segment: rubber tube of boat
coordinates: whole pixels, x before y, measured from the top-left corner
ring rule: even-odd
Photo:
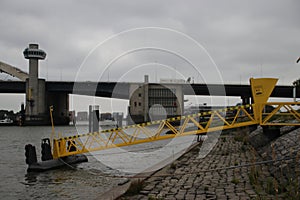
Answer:
[[[37,158],[35,146],[31,145],[32,144],[27,144],[25,147],[25,154],[26,160],[26,164],[30,165],[34,163],[37,163]]]
[[[42,139],[41,149],[42,148],[41,154],[42,152],[42,158],[41,156],[42,161],[51,160],[53,159],[52,152],[51,153],[50,139],[48,138],[43,138],[45,139]]]

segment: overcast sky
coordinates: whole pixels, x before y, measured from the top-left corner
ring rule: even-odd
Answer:
[[[119,1],[84,1],[66,0],[62,1],[0,0],[0,60],[28,72],[28,64],[21,53],[31,43],[38,43],[47,54],[47,59],[40,62],[40,76],[49,80],[124,81],[142,81],[144,74],[150,74],[150,81],[154,82],[162,78],[182,78],[193,77],[196,82],[248,83],[249,77],[274,77],[279,78],[279,84],[289,85],[300,76],[300,64],[295,63],[300,54],[300,0],[238,0],[216,1],[210,0],[181,1],[177,0],[167,1],[145,1],[141,0]],[[0,79],[14,79],[0,73]]]

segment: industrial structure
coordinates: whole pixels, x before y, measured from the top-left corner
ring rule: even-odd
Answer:
[[[151,121],[164,119],[174,117],[180,116],[184,113],[183,99],[184,97],[181,84],[165,83],[149,83],[149,79],[148,75],[145,75],[144,83],[132,83],[129,88],[130,99],[129,103],[128,112],[128,123],[131,124],[141,123]]]

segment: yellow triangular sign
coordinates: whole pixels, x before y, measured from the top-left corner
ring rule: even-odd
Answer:
[[[259,120],[260,114],[264,106],[261,105],[265,103],[266,103],[272,92],[278,80],[279,79],[273,78],[261,78],[253,79],[255,78],[250,78],[250,82],[254,104],[253,108],[255,120]]]

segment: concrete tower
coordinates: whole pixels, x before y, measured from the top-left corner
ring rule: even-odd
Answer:
[[[30,117],[34,116],[43,115],[45,112],[45,80],[41,79],[39,79],[38,66],[38,60],[42,60],[46,58],[46,53],[42,50],[40,50],[38,44],[29,44],[29,47],[24,50],[23,53],[25,58],[30,60],[29,61],[29,79],[27,80],[26,89],[26,115]]]

